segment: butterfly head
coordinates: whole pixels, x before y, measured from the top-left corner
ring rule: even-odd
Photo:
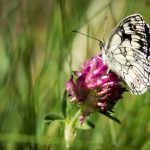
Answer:
[[[103,50],[105,45],[104,42],[101,41],[99,42],[100,50],[104,51]]]

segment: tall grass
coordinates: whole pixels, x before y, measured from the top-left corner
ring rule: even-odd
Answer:
[[[106,24],[107,29],[104,34],[105,39],[114,26],[122,18],[132,13],[138,12],[143,15],[146,21],[150,23],[149,8],[150,10],[150,2],[147,0],[139,1],[141,0],[109,0],[111,1],[97,0],[92,1],[90,0],[55,0],[48,1],[36,0],[1,0],[0,3],[0,149],[11,150],[30,150],[65,149],[63,134],[63,128],[60,124],[55,122],[49,125],[44,124],[43,119],[45,114],[49,112],[56,112],[61,114],[61,99],[65,86],[65,82],[68,80],[72,70],[78,69],[81,62],[95,54],[99,53],[98,43],[92,40],[70,32],[75,29],[80,30],[102,40],[103,36],[104,17],[108,17]],[[125,94],[123,99],[117,105],[115,111],[115,115],[121,120],[122,124],[118,125],[107,118],[98,114],[94,114],[91,116],[96,125],[95,130],[85,131],[80,131],[72,148],[73,149],[89,150],[102,149],[114,150],[135,149],[147,150],[150,149],[150,108],[149,91],[141,96],[134,96],[130,94]]]

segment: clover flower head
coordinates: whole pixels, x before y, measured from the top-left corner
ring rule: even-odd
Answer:
[[[89,113],[97,111],[104,112],[112,112],[114,107],[116,103],[122,96],[122,95],[126,90],[127,89],[120,84],[121,80],[120,79],[115,73],[108,71],[108,67],[104,64],[102,59],[102,55],[99,55],[92,58],[81,65],[81,70],[80,72],[74,71],[72,76],[71,76],[70,80],[67,81],[66,85],[66,89],[68,93],[69,100],[72,102],[77,103],[81,107],[82,115],[80,118],[81,125],[82,124],[85,118]]]

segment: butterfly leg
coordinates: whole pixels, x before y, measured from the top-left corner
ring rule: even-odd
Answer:
[[[110,71],[110,69],[109,67],[106,73],[108,75]]]
[[[106,88],[106,93],[108,93],[109,86],[108,82]],[[110,68],[108,68],[106,74],[108,76],[109,76],[110,70]]]

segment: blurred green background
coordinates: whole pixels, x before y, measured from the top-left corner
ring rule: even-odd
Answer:
[[[69,79],[72,70],[80,70],[80,64],[89,58],[100,53],[98,42],[78,34],[72,33],[72,30],[77,30],[102,40],[104,38],[107,42],[108,35],[116,24],[124,17],[133,13],[139,13],[143,15],[145,20],[150,23],[150,0],[0,0],[0,150],[65,150],[65,145],[63,135],[63,128],[60,123],[54,122],[48,126],[43,121],[44,115],[50,112],[55,112],[61,114],[61,99],[65,86],[65,82]],[[92,115],[96,128],[88,131],[79,131],[72,149],[79,150],[124,150],[128,149],[135,150],[150,150],[150,108],[149,91],[147,93],[141,96],[134,96],[129,93],[124,94],[124,98],[116,105],[115,116],[121,120],[122,124],[120,125],[99,114]],[[104,24],[106,29],[103,34]],[[105,21],[106,15],[108,20]]]

